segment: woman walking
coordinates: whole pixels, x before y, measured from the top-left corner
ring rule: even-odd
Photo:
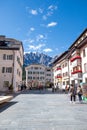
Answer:
[[[77,89],[77,93],[79,100],[80,103],[82,100],[82,89],[80,85],[79,85]]]

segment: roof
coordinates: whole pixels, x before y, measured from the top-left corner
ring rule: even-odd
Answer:
[[[46,68],[46,66],[41,64],[34,63],[32,64],[31,64],[25,67],[26,69],[31,66],[36,66],[34,65],[38,66],[41,66],[45,68]]]
[[[24,50],[22,42],[18,40],[11,38],[7,38],[3,35],[0,35],[0,49],[2,49],[7,50],[5,49],[10,50],[18,50],[18,47],[19,49],[21,44],[23,51],[24,53]]]
[[[63,58],[66,58],[64,57],[68,54],[68,50],[66,51],[60,55],[57,59],[53,61],[53,65],[54,64],[58,61]]]
[[[70,50],[75,44],[83,35],[84,34],[87,32],[87,27],[80,35],[69,48]]]

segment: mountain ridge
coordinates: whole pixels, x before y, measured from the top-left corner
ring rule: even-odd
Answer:
[[[42,53],[36,52],[37,53],[31,52],[29,53],[24,54],[24,65],[25,67],[31,64],[41,64],[47,66],[52,66],[52,61],[55,59],[53,58],[52,57]]]

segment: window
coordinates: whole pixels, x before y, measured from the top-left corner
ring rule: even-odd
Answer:
[[[44,74],[44,72],[40,72],[40,74]]]
[[[12,60],[13,59],[13,55],[9,55],[3,54],[3,60],[7,60],[5,59],[9,60]]]
[[[36,74],[36,72],[33,72],[33,74]]]
[[[65,85],[65,81],[64,80],[63,85]]]
[[[44,80],[44,77],[40,77],[40,80]]]
[[[2,73],[5,73],[5,67],[2,67]]]
[[[7,55],[7,60],[12,60],[13,59],[13,55]]]
[[[63,63],[62,68],[64,68],[64,64]]]
[[[17,75],[19,73],[19,69],[17,69]]]
[[[83,51],[83,57],[87,56],[86,55],[85,48]]]
[[[36,74],[39,74],[39,72],[36,72]]]
[[[77,67],[74,67],[73,70],[73,72],[77,70]]]
[[[33,68],[37,70],[38,68],[39,67],[35,67]]]
[[[28,79],[32,79],[32,77],[30,76],[28,76]]]
[[[3,54],[3,60],[6,60],[6,54]]]
[[[9,81],[4,81],[3,87],[9,87]]]
[[[68,72],[66,72],[66,76],[68,76]]]
[[[52,71],[49,69],[47,69],[47,71]]]
[[[7,67],[6,69],[6,73],[12,73],[12,67]]]
[[[35,77],[38,79],[39,79],[39,77]]]
[[[81,66],[79,64],[77,67],[77,70],[81,70]]]
[[[51,76],[51,74],[47,74],[47,76]]]
[[[69,81],[66,81],[66,84],[69,85]]]
[[[20,70],[19,72],[19,77],[20,75]]]
[[[81,70],[81,66],[79,65],[75,67],[73,67],[73,72],[80,70]]]
[[[32,71],[28,71],[28,74],[32,74]]]
[[[65,63],[65,67],[67,67],[67,63]]]

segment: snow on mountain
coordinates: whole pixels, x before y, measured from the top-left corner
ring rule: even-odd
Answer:
[[[53,58],[45,54],[36,52],[36,53],[31,52],[29,53],[24,54],[24,66],[27,66],[31,64],[42,64],[48,66],[52,66],[52,64]]]

